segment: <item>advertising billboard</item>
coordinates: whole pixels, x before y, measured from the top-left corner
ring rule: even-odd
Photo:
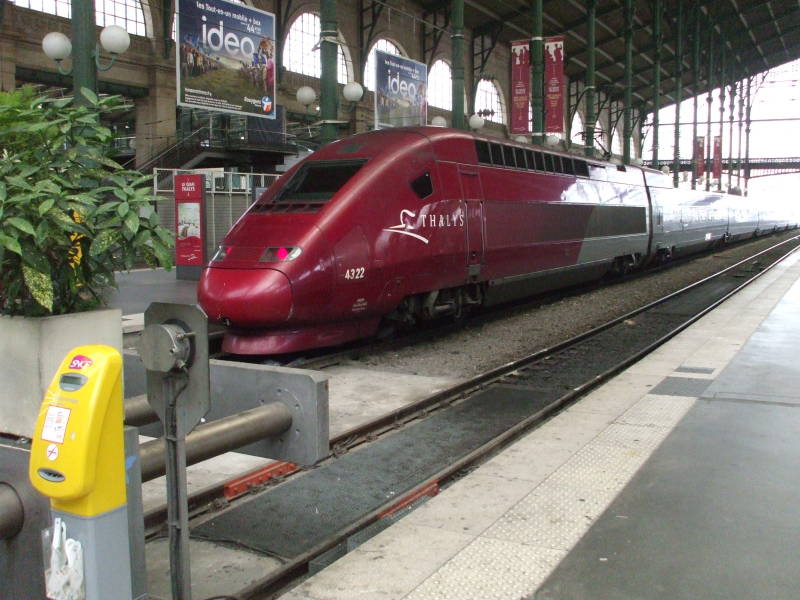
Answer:
[[[425,64],[403,57],[376,51],[375,125],[376,129],[406,126],[418,126],[427,124],[427,68]]]
[[[224,0],[179,0],[178,4],[176,40],[177,92],[178,105],[272,119],[276,118],[275,93],[275,19],[273,14]]]
[[[512,96],[511,107],[511,134],[524,134],[530,131],[529,122],[530,90],[530,61],[529,40],[511,41],[511,92]]]
[[[545,98],[545,133],[562,134],[564,129],[564,36],[545,37],[544,44]]]

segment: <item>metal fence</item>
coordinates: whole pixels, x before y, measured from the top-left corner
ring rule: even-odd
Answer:
[[[259,191],[268,188],[279,176],[272,174],[229,172],[219,169],[180,170],[174,169],[154,169],[154,194],[158,196],[157,209],[160,219],[161,225],[173,232],[175,227],[174,175],[180,174],[206,174],[206,180],[206,253],[209,259],[224,236],[233,224],[255,200]]]

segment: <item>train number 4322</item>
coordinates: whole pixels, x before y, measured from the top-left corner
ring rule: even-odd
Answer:
[[[344,278],[347,280],[352,280],[363,279],[365,276],[365,267],[358,267],[356,268],[346,269],[345,271]]]

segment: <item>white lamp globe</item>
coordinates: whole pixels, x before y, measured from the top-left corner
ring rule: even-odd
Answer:
[[[122,54],[130,47],[130,37],[127,31],[123,28],[117,25],[111,25],[104,28],[101,32],[99,37],[102,48],[112,54]]]
[[[667,167],[666,165],[661,167],[661,172],[667,175],[671,174],[670,173],[670,170],[668,166]]]
[[[447,123],[446,119],[442,116],[434,116],[431,121],[431,125],[435,127],[446,127]]]
[[[306,107],[313,103],[316,99],[316,93],[314,89],[309,86],[303,86],[297,89],[296,98],[298,102]]]
[[[59,32],[50,32],[42,39],[42,48],[47,57],[55,61],[60,61],[68,57],[71,53],[71,42],[67,36]]]
[[[469,119],[469,124],[470,128],[474,130],[478,130],[483,127],[485,122],[483,118],[477,114],[473,114]]]
[[[363,96],[363,87],[357,82],[351,81],[344,86],[342,92],[345,99],[350,102],[359,102]]]
[[[527,143],[528,141],[527,137],[523,135],[517,135],[513,140],[519,143]]]
[[[546,142],[547,144],[552,146],[556,146],[560,143],[560,139],[557,135],[550,134],[546,136]]]

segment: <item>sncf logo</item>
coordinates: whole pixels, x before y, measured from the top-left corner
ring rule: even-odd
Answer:
[[[74,370],[81,370],[84,368],[93,366],[93,360],[87,356],[81,355],[75,355],[72,359],[70,363],[68,368]]]

